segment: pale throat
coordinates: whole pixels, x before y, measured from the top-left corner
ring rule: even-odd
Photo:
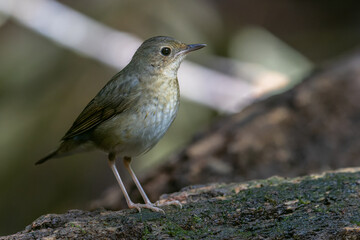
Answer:
[[[162,73],[162,74],[168,78],[177,78],[177,73],[182,59],[180,59],[171,63],[167,66],[163,68]]]

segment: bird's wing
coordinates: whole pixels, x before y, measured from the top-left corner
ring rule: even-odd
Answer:
[[[130,108],[138,99],[140,95],[140,91],[136,91],[136,87],[133,86],[136,85],[136,80],[129,84],[129,81],[121,83],[113,81],[110,81],[99,93],[85,108],[80,114],[71,127],[62,139],[62,140],[66,140],[72,138],[89,130],[109,119],[116,115],[120,114]],[[120,84],[117,87],[116,84]]]

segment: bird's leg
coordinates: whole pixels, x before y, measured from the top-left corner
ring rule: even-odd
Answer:
[[[131,158],[129,157],[124,157],[123,159],[124,165],[127,170],[131,176],[138,189],[139,190],[141,195],[143,199],[146,204],[152,204],[142,187],[135,174],[131,167],[130,162],[131,164]]]
[[[141,211],[140,207],[133,203],[130,198],[123,183],[119,174],[116,167],[115,162],[115,154],[111,153],[110,153],[108,157],[108,161],[109,165],[113,172],[117,181],[118,182],[123,194],[124,194],[127,204],[129,208],[136,208],[139,212]]]
[[[164,211],[162,209],[155,207],[149,200],[150,204],[146,203],[147,204],[136,204],[132,202],[128,194],[124,185],[118,172],[115,163],[115,154],[111,153],[110,153],[108,157],[109,162],[108,160],[109,165],[113,172],[125,197],[127,204],[129,208],[135,208],[140,212],[141,212],[141,208],[147,208],[152,210],[155,211],[164,213]]]
[[[147,196],[141,185],[132,169],[130,165],[131,161],[131,158],[129,157],[124,157],[123,159],[124,165],[127,170],[131,176],[141,195],[145,203],[146,204],[138,204],[140,208],[141,207],[148,208],[152,210],[164,213],[164,212],[162,209],[155,207],[153,203],[151,203],[151,202]]]
[[[125,167],[128,171],[137,187],[145,203],[145,205],[148,205],[153,207],[158,206],[173,205],[177,205],[181,208],[182,206],[180,202],[175,200],[176,201],[170,201],[162,203],[159,203],[157,202],[154,204],[150,201],[142,187],[135,174],[131,167],[130,162],[131,164],[131,158],[129,157],[124,157],[123,160]],[[159,209],[162,211],[164,210]],[[158,209],[160,208],[155,208]]]

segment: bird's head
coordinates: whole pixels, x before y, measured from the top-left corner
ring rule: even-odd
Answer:
[[[138,70],[143,69],[154,74],[159,74],[163,73],[169,75],[173,74],[176,75],[178,69],[182,61],[188,53],[202,48],[206,46],[206,44],[185,44],[181,42],[170,37],[160,36],[156,37],[153,37],[145,41],[137,50],[132,59],[131,63],[137,65]]]

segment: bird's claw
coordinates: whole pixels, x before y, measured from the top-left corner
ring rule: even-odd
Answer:
[[[156,212],[159,212],[165,214],[164,210],[161,210],[163,209],[156,207],[154,204],[150,203],[144,204],[140,204],[130,203],[132,204],[128,204],[128,207],[132,209],[135,208],[137,209],[140,214],[142,208],[146,208]]]
[[[173,205],[174,205],[178,206],[181,210],[182,206],[182,205],[179,201],[175,200],[169,201],[160,200],[154,203],[154,204],[150,202],[150,203],[141,204],[129,203],[128,206],[131,209],[137,209],[140,214],[141,210],[141,209],[146,208],[156,212],[159,212],[165,214],[164,210],[158,207]]]
[[[175,205],[179,207],[181,209],[182,209],[182,205],[179,201],[175,200],[169,201],[159,201],[161,200],[157,201],[154,205],[158,207],[164,206]]]

